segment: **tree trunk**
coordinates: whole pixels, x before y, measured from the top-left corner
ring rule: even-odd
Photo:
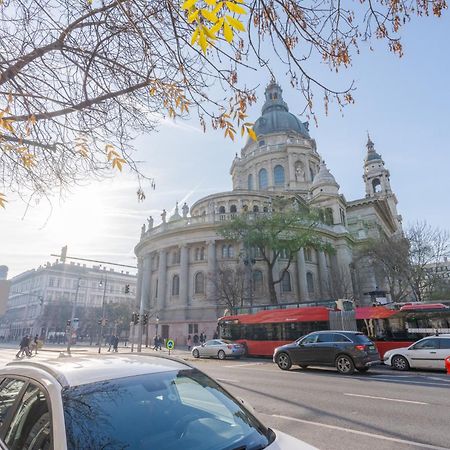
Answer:
[[[271,264],[267,264],[268,270],[268,285],[270,297],[270,303],[273,305],[278,305],[277,294],[275,289],[275,285],[273,277],[273,270],[272,272],[273,267]]]

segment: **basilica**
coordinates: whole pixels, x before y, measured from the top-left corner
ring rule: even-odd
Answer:
[[[309,135],[308,124],[292,114],[283,98],[281,87],[274,80],[265,89],[265,100],[260,116],[253,126],[258,140],[249,139],[231,163],[232,190],[207,196],[196,201],[190,208],[185,204],[168,219],[164,210],[161,223],[154,227],[152,218],[142,227],[140,240],[135,249],[138,260],[137,298],[141,305],[141,312],[148,311],[151,327],[156,326],[163,338],[173,337],[178,345],[185,345],[187,336],[203,333],[210,339],[217,327],[217,318],[224,314],[224,306],[217,302],[214,274],[221,268],[242,265],[243,247],[241,243],[224,240],[217,232],[219,226],[239,214],[246,212],[262,213],[270,211],[277,198],[293,198],[323,212],[323,221],[316,229],[323,240],[335,248],[333,254],[308,248],[301,249],[281,282],[277,286],[279,303],[309,302],[327,299],[350,298],[360,305],[370,304],[370,292],[384,289],[384,280],[379,277],[368,260],[360,255],[358,250],[367,239],[382,234],[390,236],[401,232],[401,217],[397,212],[397,199],[390,186],[390,174],[372,141],[368,139],[362,174],[366,193],[365,198],[348,201],[340,191],[340,187],[318,152],[315,140]],[[250,281],[252,288],[250,301],[254,305],[269,304],[266,279],[266,266],[256,257],[251,261]],[[279,271],[283,266],[282,255],[279,262]]]

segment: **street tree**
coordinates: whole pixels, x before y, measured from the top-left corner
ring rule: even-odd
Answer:
[[[0,206],[5,206],[7,193],[18,193],[28,200],[48,195],[55,190],[63,190],[88,178],[109,176],[112,168],[120,170],[126,165],[139,179],[138,199],[145,199],[142,181],[146,179],[134,157],[132,141],[139,133],[152,132],[162,117],[181,118],[196,114],[202,127],[220,128],[232,140],[238,131],[255,137],[251,124],[247,122],[246,109],[255,99],[255,86],[248,86],[242,81],[248,73],[262,69],[272,76],[276,58],[283,64],[290,83],[304,96],[304,105],[310,115],[314,114],[314,94],[324,100],[326,110],[330,101],[335,100],[340,107],[353,101],[353,85],[333,87],[323,82],[319,74],[310,71],[309,60],[322,59],[333,72],[351,65],[353,55],[374,38],[386,41],[390,50],[400,56],[404,53],[400,38],[401,27],[413,16],[440,15],[447,6],[445,0],[410,1],[388,0],[361,1],[348,4],[318,0],[291,0],[265,1],[259,0],[187,0],[183,2],[167,0],[5,0],[0,3]]]
[[[222,264],[217,267],[217,269],[210,277],[214,287],[215,297],[217,305],[222,306],[231,313],[235,308],[244,306],[250,295],[248,283],[248,278],[245,270],[241,265],[231,266]]]
[[[294,200],[280,198],[273,203],[274,209],[268,212],[258,213],[248,212],[240,214],[219,228],[218,233],[226,239],[243,243],[245,249],[249,252],[253,251],[265,265],[267,270],[267,285],[271,304],[278,304],[275,286],[282,281],[300,249],[308,247],[332,251],[331,247],[323,241],[317,229],[319,222],[319,216],[316,212],[308,210],[306,206],[300,205]],[[279,274],[274,275],[274,269],[277,262],[281,265]]]

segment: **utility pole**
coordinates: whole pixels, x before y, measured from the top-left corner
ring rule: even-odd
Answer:
[[[81,278],[80,276],[78,279],[77,285],[74,302],[72,308],[70,323],[70,325],[68,328],[68,333],[67,352],[69,354],[71,353],[70,348],[71,348],[72,338],[73,331],[75,330],[74,324],[74,320],[76,316],[77,299],[78,297],[79,290]]]

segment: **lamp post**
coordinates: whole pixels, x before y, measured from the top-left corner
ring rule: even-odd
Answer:
[[[155,322],[155,336],[158,336],[158,329],[159,321],[159,317],[160,316],[156,315]]]
[[[74,324],[74,320],[76,316],[76,312],[77,302],[80,285],[81,277],[79,277],[77,282],[77,286],[75,296],[74,302],[72,306],[72,310],[71,314],[70,325],[66,328],[68,328],[67,351],[68,354],[71,354],[70,350],[72,341],[72,336],[73,332],[75,329]]]
[[[105,274],[105,280],[100,280],[99,285],[100,287],[104,287],[103,291],[102,304],[102,315],[100,324],[99,329],[99,345],[98,351],[99,355],[101,352],[102,338],[103,332],[103,328],[105,324],[105,298],[106,292],[107,278]]]

